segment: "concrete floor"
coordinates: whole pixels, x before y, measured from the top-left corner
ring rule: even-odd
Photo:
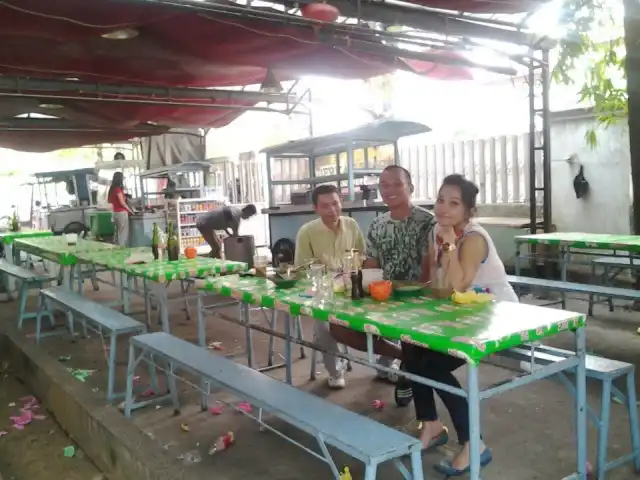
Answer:
[[[272,433],[259,431],[258,425],[227,407],[218,417],[198,409],[196,389],[183,381],[181,385],[182,413],[175,417],[171,407],[148,408],[135,412],[132,421],[165,449],[203,478],[230,479],[326,480],[330,478],[329,470],[320,462]],[[494,455],[494,461],[483,473],[483,480],[559,480],[575,470],[573,399],[562,385],[551,381],[542,381],[486,401],[482,410],[483,434]],[[348,377],[348,387],[342,391],[330,391],[325,386],[326,376],[319,365],[320,376],[314,383],[309,380],[309,358],[295,361],[294,384],[354,411],[413,434],[418,433],[413,408],[400,409],[394,406],[392,386],[376,380],[373,371],[357,365]],[[589,350],[595,354],[638,364],[640,338],[636,333],[640,317],[638,313],[624,311],[621,306],[611,315],[604,306],[598,306],[595,317],[589,319],[587,334]],[[71,369],[97,369],[88,379],[86,387],[102,392],[106,385],[105,350],[98,334],[72,344],[67,336],[45,338],[41,345],[55,359],[61,356],[72,356],[64,365]],[[220,342],[224,354],[238,354],[237,361],[244,361],[244,329],[212,316],[207,323],[208,342]],[[628,416],[621,405],[613,404],[610,434],[610,456],[617,456],[630,451]],[[196,340],[196,321],[186,321],[182,303],[172,305],[171,320],[172,333],[190,341]],[[235,432],[237,444],[229,450],[210,457],[207,453],[212,440],[229,431]],[[451,437],[450,446],[425,457],[425,478],[440,478],[430,467],[445,455],[453,455],[455,435]],[[481,382],[487,385],[506,378],[512,372],[484,364],[481,368]],[[256,362],[266,364],[267,336],[255,332],[254,337]],[[340,467],[349,466],[354,479],[362,478],[362,469],[356,461],[337,452],[334,458]],[[305,445],[312,445],[312,440],[274,418],[270,422]],[[119,343],[119,384],[122,388],[126,361],[126,339]],[[635,476],[631,467],[624,467],[608,474],[608,480],[627,480]],[[102,285],[100,291],[87,293],[97,300],[113,299],[116,292]],[[599,385],[589,381],[589,403],[599,409]],[[235,399],[222,391],[212,395],[212,404],[217,400],[233,404],[244,399]],[[570,347],[572,338],[569,333],[548,342],[560,347]],[[391,467],[379,471],[379,479],[392,480],[400,477]],[[595,430],[590,427],[590,459],[594,464]],[[586,302],[570,301],[569,309],[586,312]],[[375,410],[371,404],[376,398],[386,403],[385,409]],[[5,308],[0,313],[5,319],[13,318],[13,308]],[[450,425],[445,408],[440,404],[443,420]],[[305,322],[306,338],[310,338],[311,323]],[[458,370],[459,379],[464,382],[465,368]],[[282,378],[284,370],[270,373],[277,378]],[[146,384],[145,374],[141,371],[141,388]],[[188,424],[189,432],[182,431],[181,424]],[[282,342],[276,341],[276,348],[282,352]],[[133,309],[140,309],[141,303],[137,302]],[[30,324],[24,331],[28,334],[32,328]],[[200,459],[195,463],[188,460],[195,457]]]

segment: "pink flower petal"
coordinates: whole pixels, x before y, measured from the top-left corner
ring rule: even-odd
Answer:
[[[242,402],[239,402],[236,406],[237,409],[240,410],[245,413],[251,413],[252,411],[252,405],[245,401]]]
[[[155,394],[154,390],[151,388],[150,388],[140,393],[141,397],[147,397],[151,396]]]
[[[13,426],[15,429],[22,430],[24,429],[24,426],[20,424],[14,424]]]
[[[43,415],[35,415],[34,414],[33,419],[38,420],[45,420],[47,417]]]
[[[223,405],[220,404],[210,408],[209,410],[212,415],[219,415],[223,413],[224,409]]]

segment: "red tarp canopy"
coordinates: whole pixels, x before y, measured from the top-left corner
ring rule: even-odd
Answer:
[[[268,68],[273,70],[280,81],[307,75],[324,75],[341,78],[367,78],[402,68],[438,79],[471,79],[471,73],[465,68],[394,59],[383,56],[350,52],[322,44],[311,29],[304,29],[239,18],[212,16],[203,12],[180,10],[153,3],[128,3],[105,0],[7,0],[0,3],[0,29],[2,41],[0,52],[0,74],[64,79],[75,78],[85,81],[126,84],[213,87],[262,83]],[[59,102],[66,107],[59,116],[96,125],[124,128],[146,122],[169,126],[222,127],[241,115],[241,110],[121,104],[67,100]],[[523,1],[476,1],[458,0],[455,9],[504,8],[531,4]],[[127,28],[135,29],[139,36],[126,40],[107,40],[100,35]],[[419,0],[423,4],[452,8],[452,4],[444,0]],[[16,139],[12,148],[22,148]],[[92,140],[71,142],[87,144]],[[14,138],[14,133],[0,138]]]

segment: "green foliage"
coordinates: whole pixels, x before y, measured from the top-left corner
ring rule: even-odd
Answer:
[[[559,83],[578,86],[580,102],[592,106],[600,127],[606,128],[616,123],[621,119],[626,119],[628,108],[627,100],[624,37],[620,33],[621,19],[616,19],[615,11],[611,9],[611,2],[606,0],[568,0],[565,4],[565,15],[564,22],[568,24],[570,35],[559,42],[558,60],[552,71],[552,79]],[[591,129],[585,133],[585,141],[592,148],[597,147],[597,136],[596,129]],[[580,76],[579,70],[586,67],[585,76]]]

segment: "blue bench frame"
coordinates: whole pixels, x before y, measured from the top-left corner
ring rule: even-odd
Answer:
[[[557,304],[561,304],[562,308],[566,310],[566,300],[565,293],[569,292],[586,294],[589,295],[589,304],[588,315],[593,315],[593,305],[598,302],[593,299],[595,295],[608,297],[608,299],[615,298],[619,298],[633,300],[640,300],[640,291],[632,289],[621,288],[602,285],[594,285],[569,282],[561,280],[550,280],[531,277],[515,276],[507,276],[509,282],[514,288],[519,295],[520,286],[526,286],[561,292],[562,296],[561,300],[548,303],[544,306]]]
[[[132,409],[141,406],[133,402],[133,378],[136,367],[144,357],[165,359],[170,365],[167,372],[169,389],[175,410],[179,412],[180,405],[175,384],[175,371],[176,367],[190,372],[216,385],[240,398],[246,399],[260,409],[257,417],[249,416],[265,427],[298,446],[330,466],[333,478],[340,480],[340,473],[326,446],[332,446],[363,462],[365,466],[365,480],[375,480],[379,464],[390,460],[406,480],[422,480],[422,445],[418,439],[328,402],[314,395],[272,378],[245,366],[163,332],[135,336],[130,339],[129,362],[127,374],[127,394],[125,404],[125,416],[129,418]],[[308,449],[264,422],[262,416],[263,409],[316,438],[322,454]],[[207,391],[201,391],[201,407],[207,408]],[[402,457],[409,457],[411,462],[411,473],[401,461]]]
[[[589,355],[585,357],[586,377],[601,381],[603,385],[601,400],[601,406],[599,414],[587,403],[587,413],[598,430],[597,463],[597,480],[605,480],[607,472],[627,462],[633,462],[636,471],[640,471],[640,432],[635,382],[635,366],[624,362]],[[618,398],[629,412],[632,452],[610,461],[607,460],[609,425],[612,397]],[[518,347],[500,352],[496,355],[529,364],[528,371],[534,371],[539,366],[544,366],[556,363],[572,356],[573,352],[544,345],[530,345],[526,347]],[[575,388],[564,372],[559,372],[557,377],[575,397]],[[618,378],[624,378],[626,394],[612,384]]]
[[[631,270],[632,273],[640,271],[640,258],[632,256],[604,256],[593,259],[592,264],[592,276],[594,280],[598,277],[596,269],[599,266],[603,267],[603,272],[600,277],[602,284],[606,286],[610,285],[610,281],[614,280],[617,276],[625,270]],[[609,297],[607,300],[610,312],[614,312],[613,297]],[[592,309],[593,297],[590,295],[589,302],[589,310],[591,313]],[[610,268],[614,270],[614,273],[610,272]]]
[[[53,313],[48,305],[42,305],[39,298],[36,312],[26,312],[28,293],[30,289],[42,289],[46,287],[46,284],[54,279],[44,274],[40,274],[21,266],[9,262],[4,259],[0,261],[0,270],[7,293],[11,297],[8,277],[12,277],[18,280],[20,283],[18,298],[19,306],[17,322],[18,329],[22,329],[24,320],[35,319],[39,322],[42,315],[47,315],[52,326],[54,322]]]
[[[146,333],[147,329],[146,325],[106,306],[102,305],[71,291],[65,287],[60,286],[41,290],[40,296],[42,300],[41,305],[52,304],[62,307],[67,316],[67,325],[73,341],[75,343],[74,320],[74,314],[81,317],[83,333],[87,338],[87,320],[95,324],[96,328],[91,328],[101,335],[105,333],[110,337],[109,352],[107,360],[108,374],[107,397],[108,401],[123,397],[125,392],[115,393],[116,353],[118,335]],[[154,368],[149,371],[152,388],[157,391],[157,380]],[[36,342],[39,343],[41,322],[38,317],[36,336]]]

